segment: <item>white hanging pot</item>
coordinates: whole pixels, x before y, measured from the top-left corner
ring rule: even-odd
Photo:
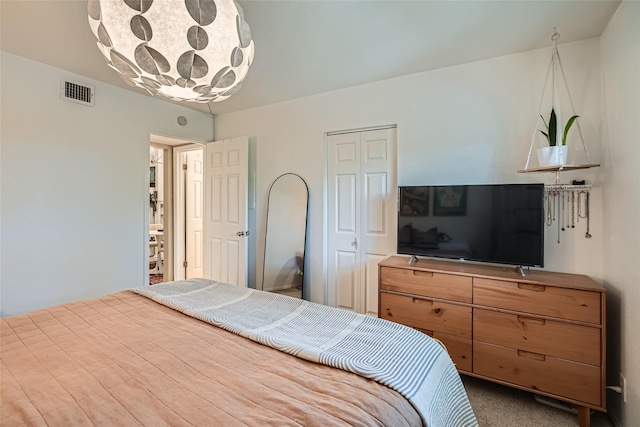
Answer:
[[[567,163],[568,149],[567,145],[558,145],[554,146],[549,146],[537,149],[538,160],[541,167],[554,166],[564,165]]]

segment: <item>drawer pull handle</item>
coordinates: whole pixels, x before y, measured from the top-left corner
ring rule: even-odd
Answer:
[[[517,316],[518,322],[519,322],[523,324],[527,323],[532,324],[545,325],[545,319],[533,318],[534,317]]]
[[[546,357],[545,355],[529,352],[521,350],[518,350],[517,353],[519,357],[524,357],[540,361],[545,361]]]
[[[433,305],[433,301],[419,298],[412,298],[412,302],[418,304],[424,304]]]
[[[519,289],[531,291],[536,292],[543,292],[546,290],[546,286],[544,285],[527,284],[523,283],[518,283],[518,287]]]
[[[433,277],[433,272],[414,270],[413,271],[413,275],[416,276],[429,277]]]

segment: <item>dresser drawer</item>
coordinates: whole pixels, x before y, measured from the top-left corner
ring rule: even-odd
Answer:
[[[528,351],[599,366],[601,362],[601,330],[596,327],[585,326],[521,315],[510,314],[475,308],[473,312],[473,336],[475,340]]]
[[[521,386],[553,394],[586,403],[601,406],[601,373],[600,368],[594,366],[536,354],[505,347],[478,342],[474,342],[474,348],[473,365],[474,373]]]
[[[387,267],[381,267],[380,272],[380,285],[382,289],[425,296],[433,298],[439,298],[472,303],[472,278],[467,276],[462,276],[410,269],[406,269]]]
[[[468,307],[431,300],[380,292],[380,306],[381,310],[380,317],[392,321],[423,330],[446,333],[471,339],[472,309]]]
[[[463,371],[472,372],[472,340],[465,338],[463,338],[443,333],[418,329],[430,336],[437,339],[443,343],[446,348],[449,355],[458,370]]]
[[[601,324],[601,294],[597,292],[534,284],[511,282],[480,278],[475,278],[473,289],[473,300],[474,304],[506,309],[567,319],[587,322],[595,324]]]

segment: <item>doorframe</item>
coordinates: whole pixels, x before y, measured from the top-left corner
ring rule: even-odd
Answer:
[[[173,199],[172,146],[165,143],[166,137],[160,142],[157,137],[151,133],[149,147],[162,150],[164,162],[163,173],[161,178],[163,182],[163,194],[162,196],[164,205],[163,212],[163,227],[165,232],[163,242],[164,259],[163,280],[173,280],[172,252],[173,248],[171,233],[173,225]],[[150,252],[148,242],[150,238],[149,233],[149,227],[150,223],[149,214],[149,185],[148,181],[146,185],[145,222],[145,242],[146,246],[144,250],[145,260],[149,260]],[[144,270],[145,278],[145,285],[149,285],[149,278],[150,272],[148,262],[145,262]],[[148,163],[151,166],[151,160],[149,156]]]
[[[186,199],[185,187],[186,183],[181,161],[182,154],[190,151],[203,150],[203,160],[204,154],[205,144],[194,142],[187,143],[189,144],[173,147],[173,159],[174,207],[173,212],[174,224],[173,241],[175,242],[173,254],[173,280],[181,280],[185,279],[185,271],[182,264],[186,257],[186,249],[184,243],[186,239],[185,213]]]
[[[149,216],[149,180],[150,152],[149,148],[154,147],[163,149],[165,158],[164,166],[164,187],[165,209],[163,222],[165,229],[164,239],[165,253],[165,259],[164,280],[174,280],[173,275],[175,269],[173,251],[174,246],[175,202],[174,196],[175,178],[174,168],[175,158],[173,148],[197,143],[196,141],[166,136],[156,133],[150,132],[146,163],[143,170],[145,179],[143,197],[143,242],[142,252],[144,257],[142,282],[143,286],[149,286],[149,277],[150,273],[148,260],[150,255],[149,242],[150,235],[149,230],[150,219]],[[199,144],[205,146],[204,142]]]

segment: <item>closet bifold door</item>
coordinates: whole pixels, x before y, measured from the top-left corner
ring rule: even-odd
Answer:
[[[387,128],[375,130],[342,133],[327,136],[327,231],[328,253],[327,263],[328,281],[328,305],[377,317],[378,303],[378,263],[396,250],[397,217],[396,150],[396,128]]]

